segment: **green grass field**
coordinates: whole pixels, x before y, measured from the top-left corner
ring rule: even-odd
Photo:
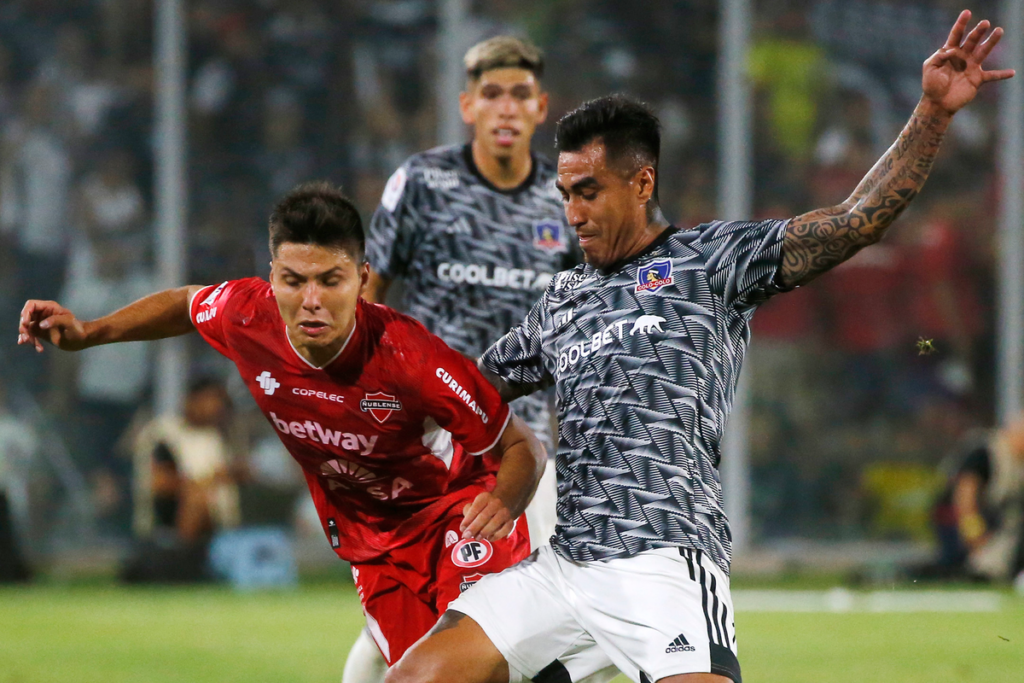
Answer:
[[[0,589],[0,683],[76,683],[337,682],[350,644],[362,625],[357,599],[350,583],[316,583],[291,592],[239,594],[222,587],[143,589],[97,586],[38,586]],[[744,678],[747,683],[863,683],[867,682],[936,683],[953,682],[1018,683],[1024,680],[1024,598],[1005,595],[1003,609],[993,613],[800,613],[740,612],[737,621]]]

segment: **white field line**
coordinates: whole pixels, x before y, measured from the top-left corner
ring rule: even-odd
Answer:
[[[861,592],[838,588],[822,591],[748,590],[739,589],[732,593],[737,612],[829,612],[836,613],[859,612],[877,613],[890,612],[996,612],[1002,610],[1005,595],[987,591],[883,591]]]

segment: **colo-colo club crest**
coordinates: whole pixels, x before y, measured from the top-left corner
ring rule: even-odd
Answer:
[[[386,394],[382,392],[376,392],[371,394],[367,393],[364,398],[360,402],[360,407],[363,412],[368,412],[380,423],[384,423],[390,416],[393,411],[399,411],[403,409],[402,403],[393,395]]]
[[[637,284],[635,288],[635,292],[655,292],[666,286],[672,285],[674,281],[672,274],[673,266],[671,259],[659,259],[638,268],[637,273]]]
[[[535,223],[533,227],[534,231],[533,240],[534,247],[551,252],[556,252],[565,251],[566,247],[563,237],[562,225],[555,221],[546,220]]]

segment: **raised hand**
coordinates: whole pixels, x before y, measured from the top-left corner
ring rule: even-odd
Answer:
[[[33,345],[38,353],[44,350],[42,342],[44,339],[60,349],[72,351],[86,348],[87,335],[83,323],[77,319],[73,313],[56,302],[31,300],[24,305],[20,318],[18,341],[18,345]]]
[[[953,114],[974,99],[978,90],[984,83],[1008,79],[1016,75],[1012,69],[986,71],[982,65],[1002,36],[1003,29],[998,27],[989,32],[990,22],[982,19],[968,34],[967,29],[972,13],[965,9],[957,19],[944,46],[925,61],[923,66],[922,85],[924,97],[949,114]]]

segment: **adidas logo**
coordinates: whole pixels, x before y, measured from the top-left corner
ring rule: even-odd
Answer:
[[[691,652],[695,652],[695,647],[689,644],[683,633],[676,637],[665,650],[666,653]]]

